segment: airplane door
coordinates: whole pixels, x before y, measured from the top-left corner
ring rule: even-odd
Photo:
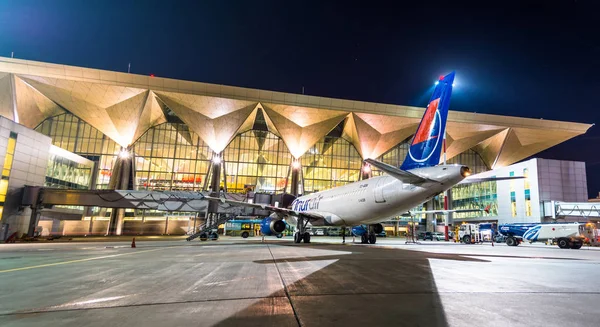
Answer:
[[[382,203],[386,202],[383,192],[385,181],[386,183],[386,179],[385,177],[383,178],[379,178],[379,179],[376,186],[374,191],[375,193],[375,202],[378,203]]]

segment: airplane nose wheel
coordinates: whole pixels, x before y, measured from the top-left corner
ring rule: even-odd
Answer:
[[[305,219],[301,217],[298,218],[297,227],[297,231],[294,235],[294,242],[296,243],[300,243],[304,240],[304,243],[310,243],[310,233],[306,231],[306,225],[308,224],[308,220],[305,221]]]

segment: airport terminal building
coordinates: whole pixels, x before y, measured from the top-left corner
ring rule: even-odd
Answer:
[[[423,108],[337,99],[186,81],[0,57],[0,114],[3,118],[0,139],[0,164],[4,163],[0,191],[3,224],[6,231],[23,231],[29,222],[28,209],[11,202],[8,197],[25,184],[72,189],[117,189],[171,191],[222,191],[230,193],[275,193],[306,194],[342,185],[378,174],[376,169],[367,173],[363,159],[372,158],[397,166],[401,165],[413,135],[424,112]],[[470,208],[491,205],[491,213],[456,216],[457,220],[538,221],[543,219],[540,207],[542,200],[568,200],[566,194],[576,201],[588,197],[583,163],[535,160],[513,165],[543,150],[586,132],[592,125],[578,123],[450,111],[448,119],[446,141],[448,162],[468,165],[474,173],[486,172],[491,176],[527,176],[523,181],[473,184],[453,190],[451,202],[453,208]],[[93,222],[111,220],[107,210],[74,207],[65,215],[42,213],[38,224],[46,229],[61,233],[104,233],[108,222],[91,227]],[[182,233],[189,229],[191,213],[156,213],[149,209],[130,209],[125,214],[121,224],[152,224],[157,227],[146,233]],[[567,171],[560,187],[574,187],[558,199],[550,175]],[[217,158],[220,171],[213,171]],[[216,173],[218,185],[211,183]],[[425,206],[437,206],[435,201]]]

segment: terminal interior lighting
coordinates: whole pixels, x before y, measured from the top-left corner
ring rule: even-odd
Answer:
[[[298,160],[294,160],[292,163],[292,168],[295,169],[299,169],[301,165],[299,161]]]
[[[129,158],[130,154],[126,149],[122,149],[119,154],[119,156],[121,159],[125,159]]]
[[[219,155],[215,155],[214,157],[213,155],[212,162],[215,164],[220,164],[222,161],[220,156]]]
[[[369,164],[365,164],[363,167],[363,172],[367,174],[369,174],[371,171],[371,166]]]

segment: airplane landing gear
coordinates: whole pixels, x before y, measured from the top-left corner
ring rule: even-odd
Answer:
[[[374,234],[370,234],[368,237],[368,242],[371,244],[375,244],[376,242],[376,235]]]
[[[363,234],[362,236],[361,234],[361,244],[368,244],[368,238],[367,234]]]
[[[297,231],[294,235],[294,242],[296,243],[300,243],[304,240],[304,243],[310,243],[310,236],[309,232],[306,231],[306,227],[309,221],[301,217],[298,217],[297,224]]]
[[[376,235],[382,231],[384,227],[380,224],[373,224],[368,226],[368,232],[365,236],[365,243],[363,244],[375,244],[376,242]]]
[[[368,233],[370,234],[363,234],[361,237],[361,244],[375,244],[376,242],[376,235],[372,233]]]

